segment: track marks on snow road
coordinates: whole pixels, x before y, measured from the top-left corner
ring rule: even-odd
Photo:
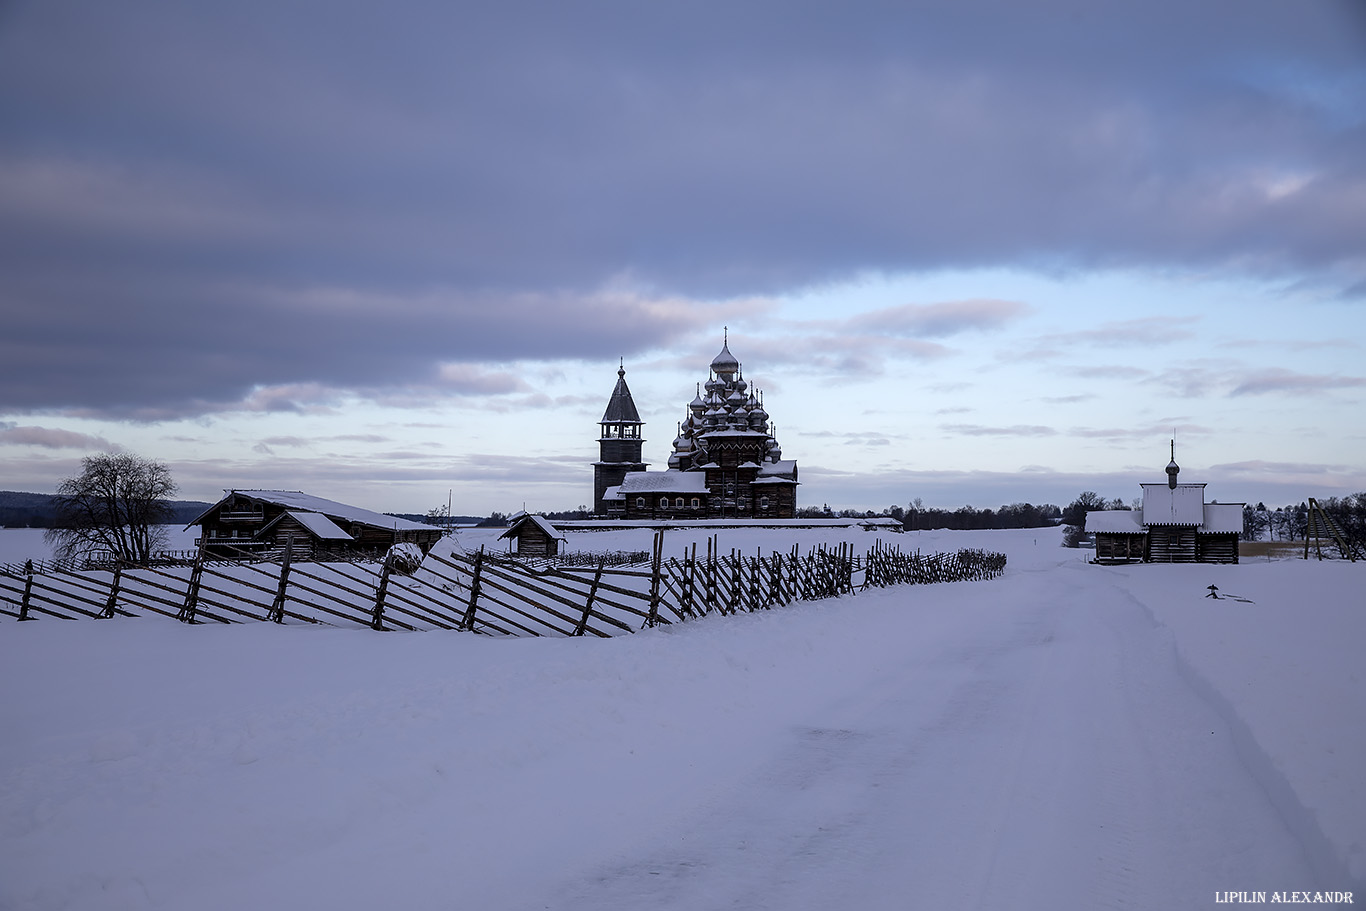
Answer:
[[[811,723],[778,731],[765,762],[741,767],[702,798],[698,813],[661,821],[658,837],[572,883],[553,905],[570,908],[857,908],[1189,907],[1226,883],[1300,881],[1308,871],[1294,844],[1218,729],[1218,719],[1178,674],[1171,639],[1135,605],[1093,610],[1081,589],[1052,589],[1041,578],[1008,614],[965,615],[960,626],[940,629],[940,640],[908,649],[906,660],[891,667],[849,668],[849,688],[808,712]]]

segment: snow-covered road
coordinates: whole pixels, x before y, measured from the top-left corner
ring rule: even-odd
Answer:
[[[0,907],[110,909],[372,908],[439,909],[909,909],[1212,908],[1220,891],[1353,890],[1346,868],[1361,798],[1320,761],[1324,743],[1293,747],[1345,807],[1346,832],[1327,839],[1284,776],[1265,722],[1230,717],[1238,698],[1193,675],[1157,602],[1188,598],[1201,610],[1204,577],[1169,567],[1108,571],[1024,532],[991,538],[957,542],[1013,549],[1007,576],[993,582],[890,589],[751,615],[721,617],[610,640],[491,640],[455,633],[393,634],[258,625],[191,628],[163,620],[10,623],[0,628],[0,846]],[[1311,704],[1330,722],[1354,726],[1361,686],[1347,694],[1315,691],[1314,677],[1285,681],[1284,705]],[[1220,584],[1283,576],[1279,566],[1218,568]],[[1250,654],[1268,646],[1252,626],[1230,634]],[[1358,578],[1295,566],[1342,586]],[[1345,753],[1356,741],[1327,742]]]
[[[987,624],[969,602],[924,638],[907,626],[903,659],[872,666],[849,663],[837,677],[843,685],[827,700],[793,716],[768,750],[730,768],[727,782],[690,811],[663,821],[645,844],[588,870],[546,897],[545,907],[590,908],[904,909],[909,908],[1184,908],[1211,905],[1217,889],[1285,889],[1314,879],[1310,866],[1256,781],[1246,772],[1220,718],[1191,691],[1176,666],[1171,642],[1138,605],[1124,596],[1096,604],[1083,576],[1054,572],[1017,580],[1009,616]],[[889,592],[867,598],[861,608],[895,614],[905,593]]]

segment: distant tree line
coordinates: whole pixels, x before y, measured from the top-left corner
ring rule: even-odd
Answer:
[[[49,528],[61,526],[72,521],[70,517],[63,519],[61,509],[61,498],[56,494],[46,494],[10,491],[0,491],[0,527],[15,528]],[[168,502],[169,512],[168,524],[187,524],[210,507],[209,502],[173,500]]]
[[[1243,539],[1252,541],[1263,540],[1303,540],[1308,529],[1308,506],[1307,502],[1271,509],[1261,502],[1243,506]],[[1366,491],[1340,497],[1315,498],[1317,503],[1350,541],[1366,545]]]
[[[953,509],[926,507],[918,497],[906,507],[892,505],[880,511],[848,509],[833,510],[828,506],[799,508],[796,514],[798,518],[872,518],[889,517],[900,521],[906,530],[931,530],[940,529],[963,530],[1032,528],[1055,526],[1062,516],[1062,509],[1052,504],[1035,505],[1028,502],[1004,505],[996,509],[986,508],[980,510],[968,505]]]

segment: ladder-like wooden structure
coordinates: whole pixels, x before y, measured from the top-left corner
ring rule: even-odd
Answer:
[[[1349,542],[1332,517],[1326,513],[1314,498],[1309,498],[1307,505],[1308,512],[1306,529],[1304,559],[1308,559],[1311,541],[1319,560],[1323,559],[1322,549],[1325,539],[1329,539],[1337,545],[1341,556],[1355,563],[1358,547],[1354,542]]]

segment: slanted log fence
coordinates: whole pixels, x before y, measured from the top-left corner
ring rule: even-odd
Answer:
[[[679,557],[664,557],[664,532],[657,532],[651,550],[630,563],[609,555],[526,561],[481,550],[472,554],[429,553],[417,570],[407,575],[387,563],[317,563],[292,560],[287,547],[278,562],[242,563],[198,559],[181,565],[78,570],[57,564],[0,566],[0,615],[25,620],[47,617],[70,619],[158,615],[189,623],[294,622],[388,630],[461,630],[492,636],[615,636],[649,627],[847,595],[868,588],[990,579],[1005,571],[1005,555],[974,550],[926,555],[905,552],[880,542],[861,556],[848,544],[749,556],[722,552],[717,538],[708,539],[705,557],[694,544]]]

